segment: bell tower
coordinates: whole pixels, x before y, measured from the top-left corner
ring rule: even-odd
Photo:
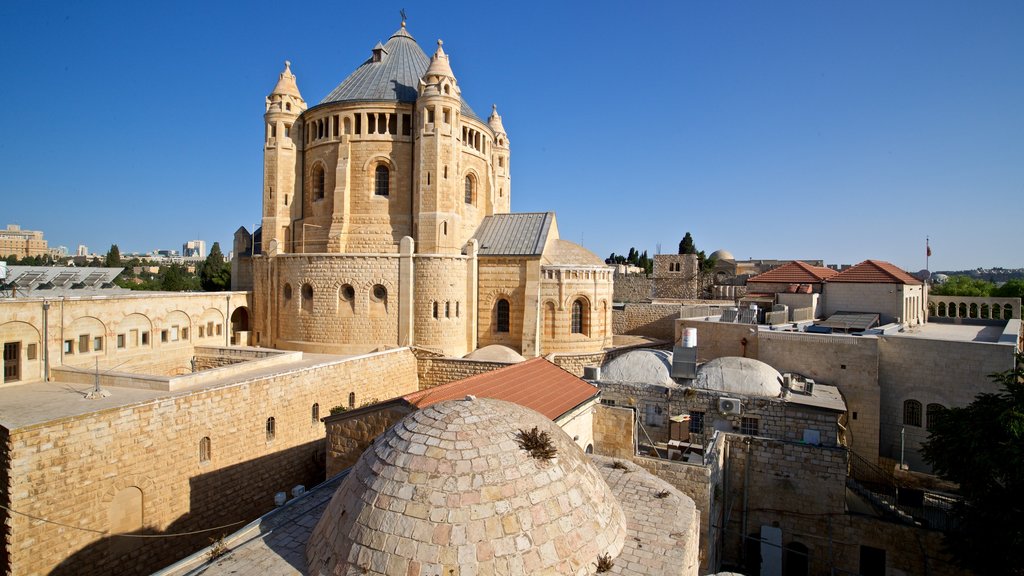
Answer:
[[[502,122],[501,116],[497,113],[497,106],[492,104],[492,113],[488,119],[488,124],[494,133],[495,138],[491,156],[491,163],[493,180],[491,204],[493,208],[491,213],[510,213],[511,203],[510,150],[510,144]]]
[[[438,39],[438,46],[419,84],[416,106],[416,196],[414,211],[416,243],[421,253],[459,253],[462,248],[458,232],[461,228],[460,193],[463,190],[458,163],[460,144],[458,138],[461,114],[461,93],[442,46],[442,41]]]
[[[291,222],[301,216],[301,179],[302,151],[301,126],[296,120],[308,108],[297,87],[296,80],[290,69],[290,62],[286,61],[285,68],[272,92],[266,97],[263,200],[262,237],[262,251],[268,254],[292,251],[288,241]]]

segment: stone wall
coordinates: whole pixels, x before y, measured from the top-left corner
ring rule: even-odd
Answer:
[[[613,333],[624,335],[639,335],[666,340],[674,340],[675,322],[679,317],[680,311],[680,304],[627,303],[620,309],[613,310]]]
[[[636,450],[634,433],[635,427],[634,411],[628,408],[602,405],[597,405],[593,417],[594,453],[598,455],[626,459],[633,459]]]
[[[407,348],[292,370],[229,385],[194,391],[4,431],[9,437],[3,446],[11,464],[5,470],[11,509],[90,530],[156,534],[187,532],[225,525],[223,529],[186,537],[129,540],[37,522],[16,514],[9,517],[6,546],[12,574],[78,574],[86,565],[92,574],[146,574],[208,544],[211,537],[234,530],[273,507],[274,494],[300,484],[311,485],[324,478],[324,428],[317,415],[326,415],[330,407],[409,393],[417,389],[416,359]],[[208,438],[208,461],[201,461],[201,447]],[[268,418],[273,418],[273,434],[268,434]]]
[[[463,359],[440,357],[420,357],[418,361],[419,389],[426,389],[464,379],[472,376],[506,367],[512,364],[497,362],[488,362]]]
[[[613,299],[615,303],[624,302],[648,302],[652,299],[654,282],[653,278],[646,275],[638,274],[622,275],[616,274],[614,278],[614,284]]]
[[[551,354],[545,358],[567,371],[579,377],[583,376],[584,368],[590,366],[600,366],[609,360],[632,350],[641,349],[662,349],[671,350],[671,343],[651,345],[646,343],[630,346],[624,346],[593,353],[573,354]]]
[[[720,357],[731,356],[758,358],[758,325],[753,325],[699,320],[695,318],[685,318],[676,322],[675,341],[681,341],[683,330],[691,327],[697,329],[698,362],[706,362]]]
[[[329,478],[352,466],[378,436],[389,429],[394,423],[415,410],[413,406],[400,401],[393,401],[374,405],[359,409],[342,411],[324,418],[326,437],[326,477]]]

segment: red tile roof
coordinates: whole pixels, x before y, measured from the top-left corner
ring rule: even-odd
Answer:
[[[599,389],[542,358],[534,358],[521,363],[407,395],[402,398],[420,409],[441,401],[462,398],[471,394],[478,397],[505,400],[536,411],[553,420],[598,394]]]
[[[809,265],[801,261],[792,261],[750,278],[746,282],[777,283],[817,283],[839,274],[833,269]]]
[[[872,283],[906,284],[919,285],[923,283],[898,267],[890,263],[877,260],[867,260],[851,267],[828,279],[827,282]]]

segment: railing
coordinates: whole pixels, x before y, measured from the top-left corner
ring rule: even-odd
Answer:
[[[929,294],[927,305],[929,317],[942,318],[963,318],[1005,320],[1013,318],[1021,319],[1021,298],[972,297],[935,295]]]
[[[952,495],[926,492],[902,486],[894,475],[880,468],[850,450],[850,467],[847,483],[850,488],[865,498],[882,514],[894,520],[942,531],[947,531],[955,527],[954,507],[960,499]]]

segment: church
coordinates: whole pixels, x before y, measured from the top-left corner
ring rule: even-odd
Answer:
[[[253,345],[318,353],[363,353],[388,347],[413,345],[451,356],[462,356],[484,346],[501,345],[527,357],[562,352],[597,352],[612,344],[612,269],[586,248],[559,238],[555,213],[511,213],[511,143],[495,105],[486,121],[465,100],[440,39],[432,57],[427,56],[403,23],[384,44],[376,43],[363,63],[313,107],[304,100],[288,61],[266,101],[262,227],[250,236],[244,228],[235,233],[236,288],[253,290]]]

